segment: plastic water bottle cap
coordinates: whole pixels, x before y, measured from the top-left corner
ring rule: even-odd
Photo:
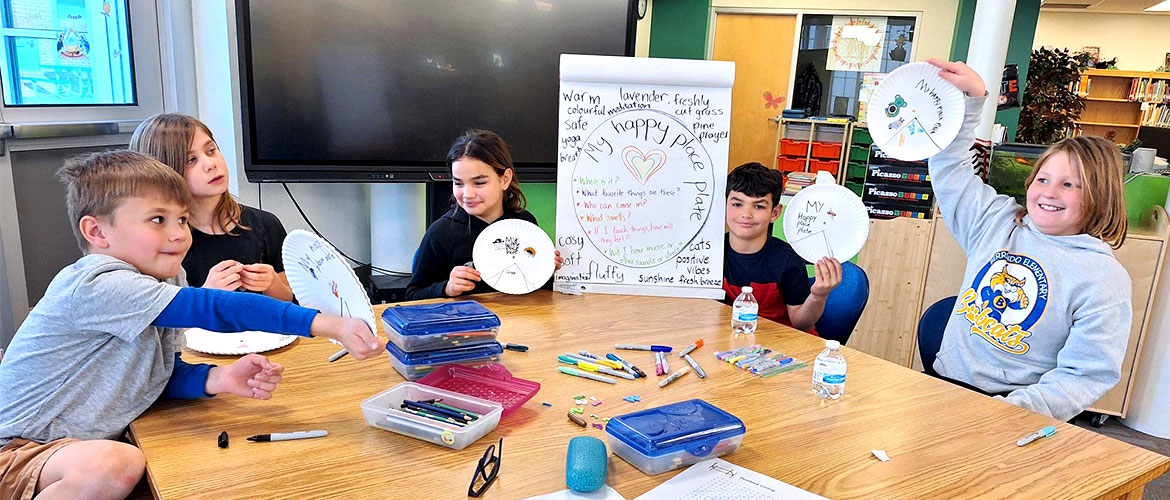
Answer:
[[[838,350],[840,347],[840,342],[836,340],[826,340],[825,344],[826,348],[827,348],[831,350]]]
[[[741,288],[742,292],[751,293],[753,290],[754,289],[750,286],[745,286]]]

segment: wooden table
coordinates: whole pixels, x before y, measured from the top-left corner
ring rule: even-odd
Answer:
[[[365,425],[359,406],[363,399],[403,381],[385,359],[325,361],[336,348],[321,339],[302,339],[270,356],[286,367],[285,379],[270,402],[227,396],[195,401],[161,401],[131,425],[132,434],[146,455],[149,478],[156,498],[409,498],[441,499],[464,498],[476,463],[488,445],[505,437],[499,477],[483,498],[518,499],[563,489],[566,442],[578,434],[605,438],[604,431],[576,426],[565,418],[575,395],[597,396],[604,404],[587,410],[605,417],[698,397],[741,417],[748,431],[741,447],[726,460],[833,499],[912,498],[1140,499],[1143,485],[1170,468],[1167,457],[997,401],[845,347],[849,367],[846,393],[840,401],[822,401],[810,392],[811,367],[762,380],[713,358],[716,351],[758,342],[811,363],[824,344],[817,338],[765,321],[755,336],[734,338],[729,325],[729,307],[712,300],[599,295],[573,296],[541,291],[528,296],[482,295],[474,297],[502,317],[500,340],[530,345],[529,353],[505,352],[503,362],[515,376],[542,383],[541,392],[482,439],[459,452]],[[705,380],[690,374],[660,390],[650,354],[627,350],[620,355],[651,373],[649,378],[609,385],[557,373],[556,354],[584,349],[597,353],[613,351],[613,343],[657,343],[683,347],[702,337],[706,345],[693,355],[710,375]],[[678,473],[645,475],[610,452],[608,484],[631,500]],[[327,428],[328,438],[251,444],[243,439],[251,434]],[[1060,432],[1020,449],[1014,441],[1038,429],[1055,423]],[[231,358],[187,354],[186,361],[228,363]],[[216,436],[226,429],[232,438],[229,449],[217,449]],[[892,459],[884,464],[870,454],[872,449],[884,449]],[[631,404],[620,399],[636,393],[643,401]]]

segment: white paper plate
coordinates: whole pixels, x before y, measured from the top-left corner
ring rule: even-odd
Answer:
[[[826,172],[820,171],[815,184],[805,187],[795,195],[790,203],[784,207],[783,228],[787,241],[802,258],[809,262],[814,263],[823,257],[832,257],[842,262],[852,259],[863,247],[868,237],[869,225],[868,213],[860,198],[851,190],[835,183],[833,177]]]
[[[473,262],[483,281],[497,290],[509,294],[525,294],[538,289],[546,283],[555,270],[555,256],[553,243],[546,233],[537,225],[518,219],[506,219],[495,222],[482,231],[473,245]]]
[[[939,67],[923,62],[903,65],[886,75],[870,96],[867,109],[868,128],[874,143],[891,157],[906,161],[918,161],[937,154],[954,140],[962,124],[964,116],[964,95],[957,87],[938,76]]]
[[[282,255],[287,278],[297,300],[302,306],[319,310],[328,315],[357,318],[365,321],[373,332],[377,332],[377,327],[369,298],[354,272],[331,245],[311,232],[299,229],[291,232],[286,236],[282,248]]]
[[[278,334],[256,331],[249,331],[229,333],[214,332],[198,328],[190,328],[185,331],[187,348],[202,353],[224,355],[240,355],[264,352],[287,346],[296,340],[298,336]]]

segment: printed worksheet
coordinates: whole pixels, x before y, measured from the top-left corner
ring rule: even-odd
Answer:
[[[698,463],[643,495],[634,500],[828,500],[823,497],[761,474],[717,458]]]

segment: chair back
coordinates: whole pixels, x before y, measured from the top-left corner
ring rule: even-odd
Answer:
[[[869,281],[865,271],[854,263],[846,261],[842,263],[842,279],[840,284],[832,290],[826,300],[824,312],[821,317],[815,324],[816,331],[821,338],[837,340],[844,345],[853,332],[860,317],[867,303],[869,294]],[[815,279],[810,278],[810,285]]]
[[[952,311],[953,311],[957,296],[951,296],[942,299],[931,305],[923,314],[918,325],[917,335],[918,349],[926,373],[934,373],[933,364],[936,356],[941,346],[943,335]]]

